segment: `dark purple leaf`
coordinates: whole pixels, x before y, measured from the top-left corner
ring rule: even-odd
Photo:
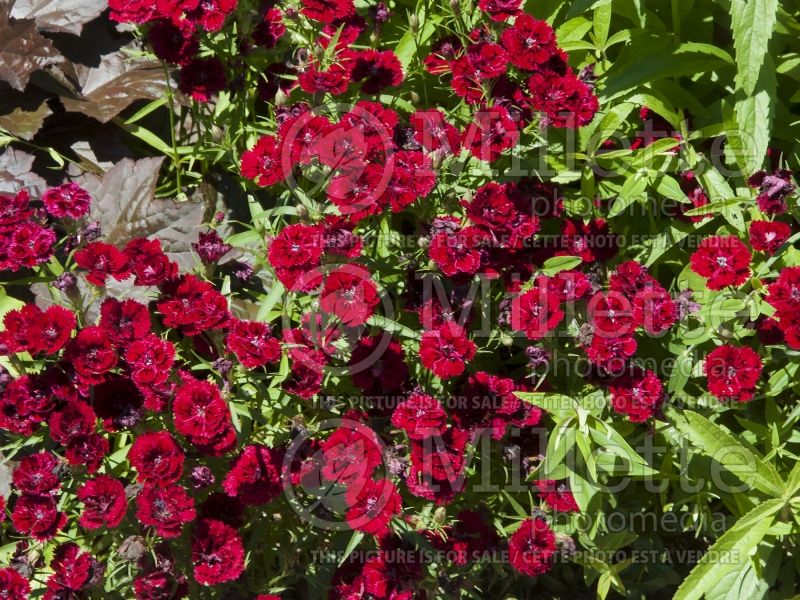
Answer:
[[[44,67],[58,63],[64,60],[54,47],[51,41],[43,37],[37,30],[35,21],[26,19],[18,20],[10,18],[11,5],[3,2],[0,6],[0,80],[6,81],[14,88],[20,91],[24,90],[32,73]]]
[[[13,193],[25,187],[34,198],[40,196],[47,187],[45,180],[36,174],[32,170],[35,157],[25,152],[9,147],[0,155],[0,193]]]
[[[16,0],[11,11],[11,16],[16,19],[34,19],[38,29],[46,31],[68,33],[79,35],[84,25],[100,15],[107,5],[106,0]]]
[[[102,122],[108,122],[135,101],[142,99],[155,99],[161,97],[166,89],[165,73],[160,63],[143,59],[129,57],[124,49],[100,57],[100,63],[95,67],[74,63],[66,66],[63,70],[67,78],[74,84],[75,98],[62,96],[62,102],[67,110],[85,114]]]

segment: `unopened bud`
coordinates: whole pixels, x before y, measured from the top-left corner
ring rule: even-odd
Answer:
[[[279,86],[275,94],[274,101],[275,106],[281,106],[285,105],[288,99],[288,96]]]
[[[206,466],[197,466],[192,469],[190,476],[190,480],[195,489],[201,489],[209,487],[214,484],[215,478],[211,470]]]
[[[573,555],[576,551],[576,544],[573,538],[570,536],[562,533],[556,532],[555,535],[555,541],[562,553],[563,553],[567,556]]]
[[[450,0],[450,7],[453,12],[455,15],[459,15],[461,13],[461,9],[459,0]]]
[[[234,364],[229,360],[222,358],[218,358],[212,363],[212,367],[219,372],[222,377],[226,377],[232,368]]]
[[[117,551],[118,554],[125,560],[129,562],[135,562],[142,558],[148,551],[146,540],[142,537],[137,535],[132,535],[122,541]]]
[[[416,15],[412,14],[409,18],[409,25],[411,29],[412,32],[416,34],[418,32],[419,28],[419,20]]]
[[[66,272],[61,275],[57,278],[53,284],[55,288],[65,293],[74,289],[77,283],[77,279],[75,275],[71,273]]]

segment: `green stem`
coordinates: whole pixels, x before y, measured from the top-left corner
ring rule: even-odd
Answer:
[[[178,195],[182,193],[182,175],[176,133],[174,97],[169,72],[165,64],[164,66],[165,79],[167,88],[167,97],[169,108],[170,135],[173,154],[173,163],[176,173],[176,183]]]

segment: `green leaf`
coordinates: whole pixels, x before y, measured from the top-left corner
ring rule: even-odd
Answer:
[[[577,404],[574,399],[569,396],[563,394],[543,392],[513,392],[517,397],[524,401],[535,405],[558,418],[562,419],[575,413],[577,408]]]
[[[748,97],[754,93],[761,69],[768,51],[768,44],[773,32],[777,15],[778,0],[732,0],[731,7],[732,27],[737,68],[737,84]]]
[[[346,547],[344,552],[342,554],[342,558],[339,564],[340,568],[364,538],[364,533],[360,531],[354,531]]]
[[[569,469],[568,476],[570,489],[580,509],[584,512],[587,510],[592,498],[595,494],[597,490],[587,479],[573,469]]]
[[[800,461],[795,463],[795,464],[787,479],[786,485],[788,494],[793,496],[800,488]]]
[[[380,315],[373,315],[367,320],[367,324],[383,329],[392,333],[395,333],[406,339],[418,340],[421,336],[418,332],[404,325]]]
[[[677,99],[670,94],[659,94],[650,92],[652,93],[642,93],[634,95],[629,100],[636,105],[643,105],[661,116],[671,125],[676,128],[680,126],[680,118],[674,104]],[[661,85],[667,83],[662,81]]]
[[[125,124],[128,125],[135,123],[159,108],[167,104],[168,100],[167,96],[165,95],[146,104],[130,117],[125,120]]]
[[[556,35],[561,48],[565,44],[581,40],[592,27],[592,22],[583,17],[575,17],[565,22],[556,29]]]
[[[682,394],[684,387],[687,382],[692,370],[692,352],[695,346],[689,346],[675,358],[668,382],[667,390],[671,395]]]
[[[602,6],[602,5],[611,3],[611,0],[576,0],[569,3],[569,9],[566,17],[570,18],[579,15],[592,8],[596,8]]]
[[[699,168],[700,172],[698,178],[702,186],[706,191],[708,196],[712,203],[735,197],[735,193],[723,176],[704,158]],[[722,207],[721,213],[728,223],[741,232],[745,232],[745,225],[743,217],[737,205],[728,207]]]
[[[739,198],[728,198],[690,209],[682,213],[687,216],[699,216],[708,215],[723,211],[723,209],[734,206],[738,206],[745,202],[749,201],[749,199]]]
[[[252,229],[229,236],[225,242],[235,247],[244,247],[261,241],[262,239],[261,235],[254,229]]]
[[[680,186],[679,182],[672,176],[664,174],[660,174],[655,181],[655,190],[664,197],[682,202],[689,202],[688,198]]]
[[[648,179],[646,175],[640,171],[636,171],[632,175],[628,177],[620,190],[619,195],[614,202],[608,214],[609,218],[617,216],[621,214],[633,203],[641,199],[648,183]]]
[[[417,17],[421,27],[416,33],[409,28],[398,43],[395,49],[395,53],[400,61],[406,73],[412,60],[417,53],[419,47],[424,45],[433,35],[437,30],[437,26],[442,19],[442,16],[427,16],[424,9],[421,9]]]
[[[276,305],[283,300],[286,292],[285,287],[278,280],[274,281],[268,294],[260,304],[256,318],[256,320],[263,321],[269,321],[269,314]]]
[[[767,56],[761,69],[752,94],[738,93],[734,108],[735,122],[737,131],[728,136],[730,148],[740,168],[748,175],[759,169],[763,161],[769,144],[774,110],[776,87],[776,81],[773,61]]]
[[[5,290],[0,286],[0,323],[2,323],[2,318],[9,312],[20,308],[25,304],[21,301],[7,295]]]
[[[730,572],[740,569],[749,559],[750,554],[756,549],[773,523],[774,515],[784,505],[781,500],[773,499],[758,505],[743,517],[713,544],[680,586],[673,597],[673,600],[698,600],[707,592],[711,590]]]
[[[524,519],[529,515],[529,512],[525,510],[513,496],[504,490],[502,492],[511,505],[514,510],[518,515]]]
[[[680,145],[681,140],[673,137],[666,137],[657,140],[654,142],[635,152],[631,165],[632,168],[639,168],[652,166],[654,159],[658,156],[665,154]]]
[[[562,465],[569,452],[576,446],[576,431],[575,427],[576,421],[572,416],[556,424],[549,436],[543,469],[545,473],[555,479],[561,478],[553,475],[553,472]]]
[[[167,143],[146,128],[135,123],[130,123],[126,122],[121,119],[114,119],[114,122],[130,134],[138,138],[162,154],[169,156],[173,156],[173,150]]]
[[[800,366],[799,362],[790,363],[775,371],[769,377],[766,388],[767,390],[766,394],[771,397],[776,396],[783,392],[790,385],[797,382],[797,371]]]
[[[558,256],[545,260],[542,269],[546,276],[553,276],[562,271],[573,269],[579,265],[582,261],[581,257],[573,256]]]
[[[622,59],[617,61],[609,71],[606,85],[599,97],[601,104],[606,104],[610,100],[648,82],[670,77],[690,76],[715,70],[733,63],[732,58],[719,48],[705,44],[687,43],[673,49],[669,47],[670,40],[653,37],[645,39],[639,39],[637,44],[632,43]]]
[[[677,426],[702,452],[717,462],[748,485],[774,497],[780,497],[784,491],[784,486],[780,476],[774,466],[766,461],[744,445],[728,432],[696,412],[686,411],[684,415],[686,419],[685,423],[678,421]]]
[[[625,440],[612,426],[598,419],[594,419],[589,432],[592,439],[596,444],[614,455],[627,461],[626,465],[617,470],[618,474],[624,472],[633,476],[639,476],[652,475],[657,473],[649,467],[646,462]],[[601,459],[601,455],[596,457],[598,467],[602,464],[608,465],[611,457]]]
[[[663,255],[673,249],[684,239],[694,232],[693,226],[688,223],[675,220],[669,228],[656,235],[649,244],[650,248],[650,253],[644,266],[649,267],[656,263]]]
[[[613,134],[620,128],[635,107],[635,104],[631,102],[624,102],[616,105],[611,108],[604,114],[591,133],[590,144],[588,148],[589,152],[594,152]]]
[[[595,41],[598,47],[605,47],[609,32],[612,13],[612,4],[604,4],[595,8],[594,13],[593,26]]]

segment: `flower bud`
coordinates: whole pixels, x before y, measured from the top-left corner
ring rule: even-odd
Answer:
[[[288,95],[279,87],[275,93],[274,102],[276,106],[281,106],[285,105],[288,99]]]
[[[571,536],[559,532],[555,532],[555,542],[559,547],[562,553],[568,556],[573,555],[576,551],[576,544],[574,540]]]
[[[215,478],[209,467],[205,466],[197,466],[192,469],[190,477],[193,486],[197,489],[207,488],[215,483]]]

